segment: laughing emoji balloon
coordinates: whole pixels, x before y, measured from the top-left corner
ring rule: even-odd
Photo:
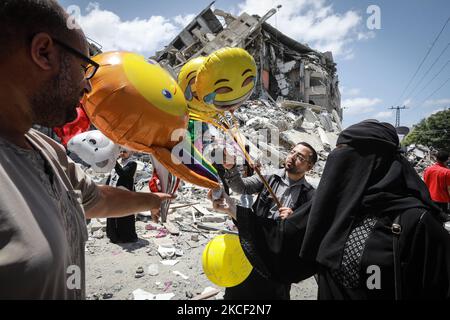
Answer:
[[[178,83],[180,87],[184,94],[188,104],[188,109],[191,116],[200,116],[212,117],[217,113],[213,105],[208,105],[201,101],[198,96],[196,86],[196,80],[198,71],[201,67],[207,60],[207,57],[198,57],[188,61],[181,69],[178,76]]]
[[[196,82],[197,93],[201,101],[208,105],[213,105],[219,111],[231,111],[236,109],[251,96],[254,89],[257,76],[257,68],[254,58],[245,50],[241,48],[223,48],[212,53],[198,71]]]

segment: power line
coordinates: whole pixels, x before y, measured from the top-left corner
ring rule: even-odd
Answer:
[[[444,24],[444,25],[437,36],[434,40],[431,46],[428,50],[425,56],[422,60],[420,64],[414,74],[409,81],[407,85],[401,94],[399,98],[397,103],[399,102],[409,87],[425,61],[433,48],[437,41],[440,37],[445,28],[450,20],[450,15]]]
[[[418,105],[421,105],[434,95],[436,93],[450,81],[450,76],[441,86],[432,93],[425,99],[423,100],[421,104]]]
[[[398,107],[391,107],[387,109],[397,110],[396,111],[396,118],[395,127],[399,127],[400,125],[400,114],[401,110],[406,109],[408,109],[404,106],[402,107],[396,106]]]
[[[424,92],[424,91],[442,72],[450,62],[450,60],[448,60],[444,65],[433,77],[420,91],[416,92],[416,94],[411,98],[415,98],[420,92]]]
[[[442,56],[445,52],[450,46],[450,41],[446,46],[441,52],[440,54],[435,60],[416,85],[408,96],[411,97],[411,96],[426,77],[432,69]]]

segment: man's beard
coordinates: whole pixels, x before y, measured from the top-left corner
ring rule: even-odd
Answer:
[[[31,105],[34,115],[34,119],[33,124],[36,124],[51,128],[58,127],[75,120],[77,116],[76,106],[79,104],[81,90],[72,80],[70,72],[69,62],[67,58],[62,57],[60,73],[52,79],[42,84],[41,88],[39,90],[31,99]]]
[[[285,168],[286,172],[293,174],[298,174],[299,172],[299,170],[294,166],[292,166],[288,168],[286,165]]]

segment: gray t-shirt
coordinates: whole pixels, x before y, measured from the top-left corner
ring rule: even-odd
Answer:
[[[94,182],[72,161],[67,156],[64,148],[49,138],[34,130],[30,130],[26,137],[35,150],[24,150],[0,137],[0,299],[85,299],[85,274],[84,249],[87,233],[84,212],[93,206],[99,200],[99,192]]]

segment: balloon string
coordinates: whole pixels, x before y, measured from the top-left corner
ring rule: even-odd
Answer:
[[[255,164],[251,157],[247,152],[240,138],[241,133],[237,125],[237,120],[232,112],[231,114],[234,121],[234,127],[226,131],[228,131],[228,132],[238,145],[243,153],[246,159],[250,165],[255,171],[271,195],[275,202],[279,210],[282,206],[282,205],[278,198],[275,194],[273,190],[270,186],[265,178],[261,173],[259,169]],[[236,130],[235,131],[234,133],[232,129]]]

